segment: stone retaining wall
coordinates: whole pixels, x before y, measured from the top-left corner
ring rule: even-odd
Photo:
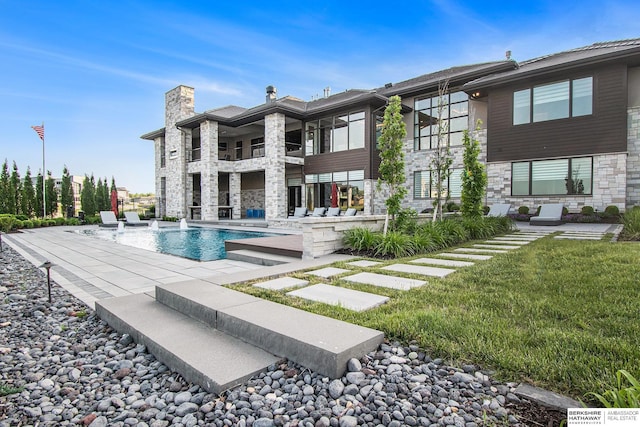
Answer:
[[[297,220],[303,232],[303,259],[312,259],[335,252],[336,250],[344,248],[343,239],[345,231],[353,228],[362,227],[366,227],[377,231],[383,228],[385,219],[385,215],[368,215],[366,216],[344,217],[327,217],[313,218],[309,217]]]

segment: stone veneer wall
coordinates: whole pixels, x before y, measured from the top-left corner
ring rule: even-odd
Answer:
[[[242,217],[246,217],[246,209],[265,209],[265,189],[246,189],[242,191],[241,203],[242,207]]]
[[[625,200],[627,157],[626,153],[612,153],[614,154],[593,155],[593,194],[586,196],[511,196],[511,162],[494,162],[487,165],[488,184],[486,199],[486,205],[497,203],[512,203],[513,207],[527,206],[531,209],[546,203],[563,203],[570,212],[579,212],[583,206],[591,206],[600,212],[610,205],[615,205],[623,212],[625,208]]]
[[[166,215],[182,218],[186,216],[185,196],[186,192],[186,156],[182,133],[175,125],[179,121],[194,115],[194,89],[186,86],[178,86],[165,94],[165,130],[166,164],[165,168],[161,168],[158,160],[156,164],[156,177],[166,176]],[[160,195],[160,185],[159,180],[156,184],[156,192]],[[177,151],[175,158],[171,158],[169,154],[173,150]]]
[[[345,231],[357,227],[366,227],[376,231],[382,230],[385,219],[385,215],[358,215],[353,217],[325,217],[315,218],[309,217],[296,220],[302,229],[303,237],[303,259],[311,259],[332,253],[344,247],[343,239]]]
[[[265,218],[286,218],[287,214],[287,208],[286,204],[287,190],[285,178],[285,158],[286,154],[284,140],[285,142],[285,116],[280,113],[274,113],[265,117],[265,211]]]
[[[628,108],[628,129],[627,142],[628,146],[627,169],[627,189],[626,202],[627,206],[631,207],[636,205],[640,205],[640,107]]]

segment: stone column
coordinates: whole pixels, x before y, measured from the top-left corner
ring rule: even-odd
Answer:
[[[177,122],[194,115],[194,89],[186,86],[178,86],[165,94],[165,128],[166,162],[165,172],[166,176],[166,211],[168,216],[187,217],[186,196],[186,163],[185,143],[181,130],[175,127]]]
[[[626,173],[627,177],[626,202],[627,207],[631,207],[640,204],[640,107],[633,107],[628,109],[628,127],[627,142],[628,150]]]
[[[286,218],[287,214],[286,199],[287,201],[285,174],[285,116],[280,113],[275,113],[265,117],[265,219]]]
[[[237,172],[229,173],[229,193],[230,205],[233,207],[232,216],[233,219],[241,219],[242,215],[241,208],[242,210],[241,197],[241,173]]]
[[[218,196],[219,188],[218,165],[218,140],[219,130],[217,122],[208,120],[200,124],[201,148],[201,177],[202,219],[208,221],[213,221],[218,220]]]

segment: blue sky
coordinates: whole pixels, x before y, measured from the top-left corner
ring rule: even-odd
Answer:
[[[402,2],[376,1],[150,1],[44,1],[0,0],[0,161],[15,161],[23,177],[29,165],[34,177],[42,166],[42,143],[30,126],[44,122],[46,131],[46,168],[59,177],[65,163],[74,175],[94,174],[96,178],[114,176],[117,184],[135,192],[154,192],[153,143],[139,139],[141,134],[164,127],[164,93],[181,83],[195,88],[196,112],[231,104],[248,107],[263,103],[267,84],[277,86],[278,96],[291,95],[308,100],[329,85],[334,93],[354,88],[370,89],[452,66],[504,59],[505,50],[511,50],[514,60],[524,60],[597,42],[640,37],[640,8],[636,0],[604,1],[449,1],[445,0]]]

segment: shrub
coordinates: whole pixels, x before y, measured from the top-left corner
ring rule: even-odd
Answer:
[[[385,257],[392,256],[397,258],[402,257],[409,256],[415,253],[411,236],[399,232],[391,231],[378,242],[375,248],[375,255]]]
[[[24,222],[20,220],[16,219],[14,222],[13,229],[20,229],[24,228]]]
[[[562,215],[568,215],[569,211],[567,210],[569,209],[563,206],[562,213]]]
[[[610,216],[618,215],[619,213],[619,209],[617,206],[613,205],[610,205],[606,207],[604,213]]]
[[[525,215],[529,213],[529,207],[525,206],[521,206],[518,208],[518,212],[519,214],[523,214]]]
[[[42,227],[41,226],[41,220],[36,218],[32,220],[32,221],[34,228]]]
[[[636,206],[631,209],[626,211],[622,218],[623,223],[624,225],[622,233],[622,237],[626,240],[640,240],[640,206]]]
[[[419,231],[412,235],[412,242],[415,253],[425,253],[434,251],[438,249],[438,243],[436,243],[431,235],[423,232]]]
[[[628,372],[625,370],[620,370],[616,372],[617,387],[606,391],[602,395],[592,392],[586,394],[595,397],[605,408],[636,408],[640,407],[640,382]],[[629,386],[625,386],[623,376],[629,384]]]
[[[511,232],[515,230],[515,225],[513,221],[510,217],[506,216],[495,217],[485,218],[484,220],[489,222],[492,224],[495,234],[502,234]]]
[[[76,225],[80,225],[80,222],[78,218],[67,218],[65,222],[66,225],[70,225],[74,226]]]
[[[446,203],[445,208],[447,212],[456,212],[460,210],[460,206],[454,202],[452,201],[450,201]]]
[[[478,218],[462,218],[462,226],[467,230],[468,234],[471,239],[485,239],[490,237],[495,234],[493,223],[485,217]]]
[[[28,229],[30,229],[34,227],[33,222],[32,220],[27,220],[23,221],[23,228]]]
[[[373,250],[381,238],[381,234],[373,232],[372,230],[363,227],[355,228],[345,231],[344,236],[344,244],[351,249],[359,251],[364,251]]]
[[[434,246],[434,250],[446,247],[447,245],[447,241],[444,230],[436,225],[439,223],[430,222],[426,222],[428,223],[421,224],[416,231],[416,235],[417,234],[423,235],[426,240],[427,237],[431,241]]]
[[[7,233],[13,229],[16,220],[14,216],[10,214],[0,214],[0,231]]]
[[[535,216],[539,216],[540,212],[542,206],[540,205],[539,205],[536,210]]]
[[[65,218],[63,217],[56,217],[55,219],[54,217],[55,225],[56,225],[60,226],[65,224]]]
[[[595,213],[595,211],[593,207],[591,206],[583,206],[581,210],[581,213],[584,215],[594,215]]]
[[[15,215],[15,217],[17,220],[26,221],[24,220],[29,220],[29,216],[28,218],[27,216],[22,214],[17,214],[19,215]]]
[[[393,226],[393,230],[403,232],[407,234],[414,234],[417,226],[417,221],[418,215],[415,210],[410,208],[402,209],[396,214],[395,220]]]
[[[173,222],[177,222],[178,220],[178,218],[176,217],[163,216],[162,219],[164,221]]]
[[[440,228],[443,232],[447,246],[451,246],[467,240],[469,239],[469,232],[465,229],[460,221],[456,219],[449,219],[435,222],[436,228]]]
[[[92,216],[86,216],[85,219],[85,223],[91,225],[97,224],[101,223],[101,219],[100,216],[94,215]]]

